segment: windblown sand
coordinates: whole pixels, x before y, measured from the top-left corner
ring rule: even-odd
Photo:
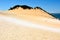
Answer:
[[[43,11],[38,9],[29,9],[31,10],[27,9],[25,10],[21,8],[17,9],[16,9],[4,12],[0,12],[0,40],[60,40],[60,20],[55,19],[55,18]]]

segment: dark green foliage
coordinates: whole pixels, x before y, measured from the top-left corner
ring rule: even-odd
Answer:
[[[39,9],[44,10],[40,7],[36,7],[33,9]]]
[[[10,10],[12,10],[16,8],[20,7],[24,9],[33,9],[33,8],[26,5],[15,5],[15,6],[9,9]]]

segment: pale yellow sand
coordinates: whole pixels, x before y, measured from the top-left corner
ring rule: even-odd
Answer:
[[[39,10],[35,9],[37,10],[32,9],[30,10],[26,9],[28,10],[19,9],[17,10],[16,8],[15,10],[7,11],[4,13],[5,12],[2,13],[1,11],[0,16],[0,40],[60,40],[60,21],[56,19],[50,15],[46,13],[41,10]],[[41,14],[40,15],[40,13],[41,13]]]
[[[27,9],[18,8],[18,9],[11,10],[9,11],[5,11],[13,15],[18,15],[16,16],[23,15],[27,15],[40,17],[40,16],[50,18],[55,18],[53,17],[42,10],[38,9],[29,9],[31,10]]]

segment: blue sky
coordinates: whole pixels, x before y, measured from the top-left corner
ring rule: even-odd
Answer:
[[[0,0],[0,10],[8,10],[9,8],[14,6],[15,5],[27,5],[33,7],[38,6],[51,13],[60,13],[60,0]]]

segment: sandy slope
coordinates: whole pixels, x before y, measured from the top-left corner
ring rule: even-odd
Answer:
[[[5,11],[11,14],[12,13],[13,15],[17,15],[17,16],[25,14],[24,15],[36,16],[40,17],[39,16],[50,18],[55,18],[53,17],[42,10],[38,9],[26,9],[18,8],[13,10],[7,11]]]
[[[6,11],[5,13],[3,12],[4,13],[0,12],[0,40],[60,40],[60,21],[56,19],[50,15],[46,13],[41,10],[36,10],[38,9],[34,10],[35,9],[27,10],[29,9],[24,10],[20,8],[21,9],[10,10],[12,11]],[[40,14],[41,13],[43,14]]]

